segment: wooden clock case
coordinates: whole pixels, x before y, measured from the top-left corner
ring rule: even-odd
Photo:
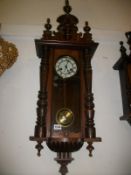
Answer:
[[[128,121],[128,122],[131,126],[131,31],[124,34],[126,35],[128,41],[127,42],[129,46],[130,51],[129,56],[126,52],[126,48],[123,46],[123,42],[120,42],[121,47],[120,48],[121,56],[120,58],[116,63],[113,68],[114,68],[114,69],[119,71],[120,78],[121,92],[122,97],[123,111],[123,116],[120,117],[120,120],[124,120]]]
[[[38,151],[39,156],[42,148],[43,150],[42,142],[45,141],[48,147],[53,151],[57,152],[57,156],[56,161],[61,164],[60,173],[63,175],[68,172],[66,165],[72,161],[71,152],[78,151],[82,146],[84,142],[88,143],[87,149],[89,150],[89,156],[92,156],[92,150],[95,148],[92,146],[93,142],[100,142],[102,138],[96,137],[96,133],[94,121],[94,106],[92,88],[92,71],[91,60],[96,49],[99,44],[92,40],[92,35],[90,32],[90,28],[87,21],[85,24],[84,33],[78,33],[78,29],[77,26],[78,20],[75,16],[70,14],[72,9],[70,5],[68,0],[66,0],[65,3],[64,10],[65,14],[58,17],[57,21],[59,24],[57,28],[57,33],[51,30],[52,27],[50,23],[50,19],[47,19],[47,23],[45,25],[45,30],[41,39],[36,39],[35,41],[37,56],[41,59],[40,72],[40,89],[38,97],[37,108],[37,119],[35,129],[34,136],[30,137],[30,140],[37,141],[36,147]],[[69,57],[73,59],[77,66],[77,71],[74,75],[69,78],[61,78],[56,72],[55,68],[57,61],[62,57]],[[69,108],[73,114],[73,119],[71,123],[65,127],[57,123],[56,118],[57,113],[63,108],[68,110]]]

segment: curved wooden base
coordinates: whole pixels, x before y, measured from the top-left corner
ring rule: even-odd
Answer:
[[[68,152],[72,152],[77,151],[82,147],[84,142],[83,139],[77,139],[69,138],[71,139],[67,138],[64,138],[60,140],[61,139],[53,138],[49,138],[46,143],[49,148],[50,149],[55,152],[65,152],[63,153]]]

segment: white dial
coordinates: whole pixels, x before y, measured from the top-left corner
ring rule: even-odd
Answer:
[[[74,59],[69,56],[64,56],[60,58],[59,58],[57,62],[56,61],[55,69],[58,75],[64,79],[64,78],[68,78],[71,77],[76,74],[77,70],[77,66],[75,61],[74,60]]]

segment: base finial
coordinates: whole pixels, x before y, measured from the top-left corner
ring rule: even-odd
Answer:
[[[59,172],[62,174],[60,175],[65,175],[69,172],[68,171],[67,165],[73,160],[74,160],[71,155],[71,153],[67,152],[61,152],[57,153],[57,158],[54,159],[58,162],[56,163],[58,163],[62,166],[60,167]]]

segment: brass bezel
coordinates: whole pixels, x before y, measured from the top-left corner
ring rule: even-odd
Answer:
[[[58,110],[56,114],[56,122],[62,126],[63,127],[68,127],[73,123],[74,119],[74,115],[72,111],[68,108],[62,108]],[[63,111],[66,111],[70,113],[71,115],[71,117],[70,122],[69,122],[66,124],[62,124],[62,121],[61,123],[59,118],[60,112],[62,112]],[[69,124],[68,125],[68,123],[69,123]]]

